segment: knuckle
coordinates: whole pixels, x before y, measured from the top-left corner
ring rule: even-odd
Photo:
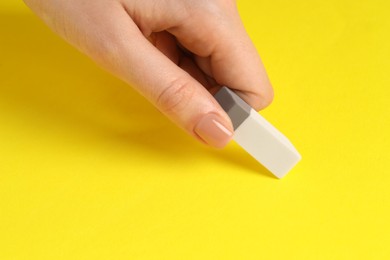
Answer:
[[[193,87],[191,84],[190,80],[183,78],[179,78],[174,80],[158,95],[156,105],[164,112],[170,114],[177,114],[187,106],[193,96],[194,92]]]

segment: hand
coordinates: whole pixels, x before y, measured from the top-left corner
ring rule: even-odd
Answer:
[[[212,96],[221,86],[226,85],[232,89],[258,111],[272,102],[273,91],[261,61],[252,42],[248,36],[240,19],[234,0],[25,0],[26,4],[44,20],[54,31],[105,68],[134,87],[160,110],[178,125],[200,140],[214,147],[223,147],[230,141],[233,131],[231,121]]]

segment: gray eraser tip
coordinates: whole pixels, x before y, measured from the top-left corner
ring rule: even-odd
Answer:
[[[217,101],[230,117],[235,131],[233,139],[253,157],[278,178],[282,178],[301,160],[301,156],[289,140],[280,132],[236,94],[227,87],[222,87],[214,96]]]

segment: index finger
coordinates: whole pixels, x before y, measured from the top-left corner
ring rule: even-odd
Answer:
[[[230,4],[225,4],[231,1],[224,1],[224,6],[213,4],[212,7],[205,6],[202,12],[198,12],[180,26],[169,30],[173,34],[177,37],[181,44],[196,55],[197,62],[204,72],[213,78],[220,85],[225,85],[231,88],[256,110],[260,110],[271,104],[273,97],[273,90],[265,69],[258,53],[254,45],[246,31],[240,17],[236,6],[232,0]]]

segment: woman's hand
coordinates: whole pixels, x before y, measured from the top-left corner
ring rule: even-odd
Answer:
[[[230,141],[233,132],[231,121],[212,96],[223,85],[227,85],[258,111],[272,102],[273,91],[261,61],[252,42],[245,31],[237,10],[235,1],[231,0],[25,0],[26,4],[35,12],[57,33],[102,66],[134,87],[172,120],[195,137],[214,147],[223,147]]]

